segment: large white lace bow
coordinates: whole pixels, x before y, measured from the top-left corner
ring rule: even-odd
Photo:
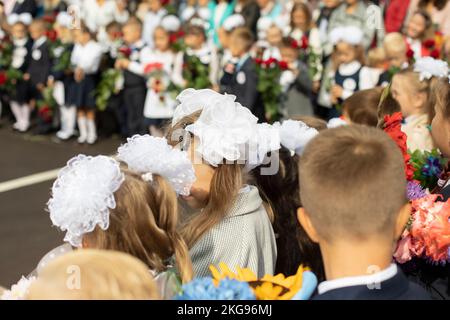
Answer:
[[[105,231],[109,226],[109,210],[116,208],[116,203],[114,197],[114,192],[118,190],[125,179],[118,162],[110,157],[104,156],[91,157],[93,156],[78,155],[68,161],[67,165],[59,172],[58,177],[54,183],[52,189],[52,198],[47,202],[48,209],[52,223],[66,233],[64,240],[68,242],[73,246],[80,247],[82,243],[82,236],[94,230],[97,225]]]
[[[185,129],[190,132],[198,138],[199,144],[195,149],[211,166],[217,166],[225,161],[237,161],[244,164],[248,159],[248,145],[253,134],[258,120],[251,112],[251,111],[235,101],[236,97],[232,95],[212,95],[204,108],[199,118],[195,123],[188,125]]]
[[[184,90],[178,95],[176,99],[180,103],[175,110],[172,120],[172,126],[173,126],[185,117],[190,115],[200,110],[201,110],[209,104],[211,100],[223,96],[217,92],[210,89],[202,89],[198,90],[191,88],[189,88]]]
[[[315,137],[320,133],[317,130],[308,126],[302,121],[287,120],[280,124],[274,124],[279,127],[281,145],[282,144],[284,147],[301,156],[307,144]]]
[[[117,158],[127,164],[129,169],[143,175],[157,174],[167,179],[178,194],[186,196],[190,194],[190,190],[196,178],[194,170],[191,162],[188,158],[186,152],[174,148],[170,146],[165,138],[153,137],[149,135],[136,135],[127,139],[127,143],[119,147]]]
[[[442,60],[437,60],[431,57],[424,57],[416,60],[414,67],[414,72],[419,73],[420,77],[420,82],[426,79],[428,80],[434,77],[448,77],[449,71],[449,67],[447,62]]]
[[[251,170],[265,163],[267,159],[267,153],[275,151],[281,148],[280,140],[279,127],[271,125],[267,123],[262,123],[258,124],[254,127],[254,133],[251,138],[249,144],[249,156],[248,161],[246,165],[247,170]]]

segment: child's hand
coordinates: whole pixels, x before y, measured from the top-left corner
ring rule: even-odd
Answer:
[[[40,83],[39,82],[36,86],[36,87],[41,93],[45,88],[44,84]]]
[[[81,82],[84,78],[84,72],[81,68],[77,68],[75,71],[74,76],[75,81],[77,82]]]
[[[28,81],[30,80],[30,74],[29,73],[25,73],[24,75],[23,73],[23,80]]]
[[[312,89],[314,93],[318,93],[320,89],[320,81],[313,81],[312,88]]]
[[[331,96],[335,98],[336,100],[342,97],[343,92],[343,88],[341,86],[337,85],[333,85],[333,87],[331,89]]]
[[[127,59],[118,59],[115,64],[115,68],[120,70],[124,70],[129,68],[128,67],[130,63],[131,62]]]
[[[47,81],[47,86],[49,87],[53,87],[55,82],[53,77],[49,77]]]

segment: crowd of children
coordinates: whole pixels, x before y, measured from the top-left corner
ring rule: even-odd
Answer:
[[[3,294],[3,298],[49,299],[56,298],[204,299],[229,298],[278,299],[411,299],[448,298],[450,294],[450,176],[447,162],[450,155],[450,102],[449,41],[450,1],[377,1],[377,5],[365,0],[322,1],[224,0],[183,2],[86,0],[45,2],[28,11],[18,2],[12,7],[3,2],[3,36],[0,59],[3,74],[2,97],[3,110],[11,109],[15,130],[40,134],[55,132],[62,141],[78,135],[78,143],[95,144],[101,131],[111,127],[127,139],[114,156],[76,156],[59,173],[47,206],[52,224],[67,233],[64,239],[69,245],[52,250],[52,258],[44,257],[33,274]],[[62,285],[66,281],[63,268],[75,264],[84,270],[81,275],[89,285],[73,292]],[[114,125],[105,125],[105,114],[113,115]]]

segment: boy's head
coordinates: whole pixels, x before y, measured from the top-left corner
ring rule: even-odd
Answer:
[[[15,39],[22,39],[26,37],[27,35],[27,28],[24,23],[19,22],[17,23],[15,23],[11,28],[11,34],[14,40]]]
[[[118,40],[122,38],[122,25],[115,21],[113,21],[106,26],[106,30],[108,37],[108,38],[110,41],[114,41]]]
[[[149,9],[153,12],[157,12],[162,8],[162,4],[161,0],[146,0],[149,6]]]
[[[187,46],[192,49],[200,49],[206,40],[205,30],[202,26],[193,24],[190,24],[186,26],[185,31],[185,37],[184,39]]]
[[[409,217],[409,209],[406,194],[406,182],[403,157],[400,150],[392,139],[381,130],[359,125],[351,125],[323,131],[307,146],[300,160],[300,194],[303,208],[299,209],[299,220],[312,239],[322,245],[334,246],[339,244],[374,242],[384,246],[391,245],[399,237]]]
[[[34,40],[36,40],[40,38],[45,35],[46,27],[46,23],[41,19],[35,19],[31,24],[29,28],[31,38]]]
[[[385,51],[382,47],[379,47],[371,49],[368,51],[367,62],[367,66],[372,68],[381,69],[385,69],[386,63],[386,56]]]
[[[252,32],[248,28],[242,27],[238,27],[231,33],[229,41],[229,49],[231,54],[235,57],[241,57],[248,52],[249,52],[254,42],[254,38]]]
[[[443,153],[445,157],[450,157],[450,85],[447,79],[441,79],[434,84],[432,90],[435,96],[435,105],[434,107],[435,111],[435,115],[431,123],[432,127],[431,133],[434,141],[439,150]]]
[[[395,33],[390,33],[386,35],[383,42],[383,46],[389,66],[394,67],[401,68],[404,63],[407,62],[407,48],[406,43],[401,33]]]
[[[123,26],[122,30],[123,34],[123,40],[129,45],[133,44],[137,42],[141,39],[142,31],[142,23],[137,19],[131,19]]]
[[[280,46],[279,47],[280,53],[282,60],[287,62],[288,63],[292,63],[298,60],[299,58],[299,50],[298,45],[295,40],[289,37],[285,37],[282,41]]]
[[[383,89],[379,87],[371,89],[358,91],[344,101],[343,106],[343,114],[346,121],[353,124],[358,124],[376,127],[378,123],[378,107]]]

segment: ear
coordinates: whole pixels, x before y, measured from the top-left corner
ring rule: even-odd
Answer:
[[[299,222],[302,226],[307,234],[313,242],[318,243],[319,243],[319,237],[316,230],[313,225],[309,216],[304,209],[304,208],[301,207],[297,209],[297,218]]]
[[[399,239],[401,235],[405,229],[406,225],[408,222],[410,218],[412,209],[410,204],[409,202],[403,206],[402,206],[397,217],[395,228],[395,235],[394,233],[395,239]]]
[[[427,98],[427,94],[424,92],[419,92],[414,95],[414,97],[413,101],[415,109],[422,109],[426,102],[428,97]]]

